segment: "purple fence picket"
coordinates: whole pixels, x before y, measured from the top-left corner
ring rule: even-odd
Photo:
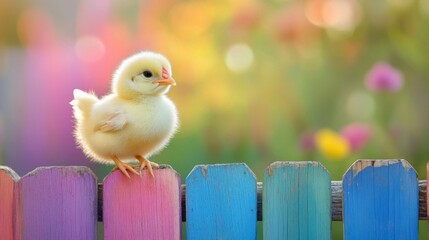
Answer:
[[[14,190],[15,182],[19,180],[19,176],[11,169],[4,166],[0,166],[0,240],[14,240]]]
[[[115,171],[111,173],[104,179],[103,188],[103,208],[104,240],[114,239],[113,240],[119,239],[123,240],[132,239],[167,239],[172,240],[181,238],[181,203],[180,176],[172,168],[163,166],[159,169],[154,170],[154,178],[145,169],[140,176],[132,175],[130,179],[125,176],[119,171]]]
[[[18,203],[17,208],[20,212],[18,216],[17,228],[21,236],[17,236],[17,239],[52,239],[73,240],[77,239],[82,240],[90,239],[92,240],[97,238],[97,181],[96,177],[90,169],[86,167],[40,167],[26,175],[21,179],[18,185]]]

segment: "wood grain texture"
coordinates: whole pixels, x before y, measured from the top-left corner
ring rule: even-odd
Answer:
[[[97,198],[97,181],[96,177],[90,169],[86,167],[40,167],[26,175],[21,179],[18,185],[18,207],[17,226],[18,230],[17,239],[31,240],[60,239],[64,240],[87,239],[97,239],[97,208],[96,204]]]
[[[13,240],[14,238],[14,190],[15,182],[19,180],[19,176],[11,169],[4,166],[0,166],[0,240]]]
[[[343,218],[342,213],[342,204],[343,196],[342,181],[331,181],[331,221],[342,221]],[[427,200],[426,202],[427,194],[427,187],[426,180],[419,180],[419,220],[427,220]],[[262,221],[262,200],[263,182],[257,182],[257,220]],[[186,223],[186,185],[182,183],[182,221]],[[99,211],[99,221],[102,221],[102,209],[100,206]],[[101,189],[103,185],[99,185],[99,189]],[[99,201],[102,203],[102,198],[100,197]]]
[[[331,179],[330,175],[324,167],[319,162],[277,162],[270,165],[264,172],[264,186],[262,198],[263,210],[263,235],[264,239],[331,239],[331,202],[330,187]]]
[[[419,194],[418,192],[419,198],[419,204],[418,202],[419,210],[419,220],[428,220],[427,213],[428,212],[427,205],[427,187],[426,180],[419,180],[418,183],[418,188]]]
[[[155,240],[167,239],[172,240],[181,238],[180,178],[179,174],[168,166],[160,166],[160,169],[154,170],[154,177],[148,174],[147,170],[143,171],[141,176],[132,175],[130,180],[119,171],[115,171],[111,173],[104,179],[103,194],[104,240],[148,239]]]
[[[191,240],[195,239],[198,240],[203,239],[207,240],[216,239],[256,239],[257,207],[256,200],[257,196],[256,191],[256,178],[253,173],[244,163],[239,164],[201,165],[196,166],[191,172],[186,179],[186,199],[187,221],[187,237]]]
[[[415,170],[404,160],[357,160],[346,173],[343,178],[343,188],[344,194],[343,201],[344,207],[343,211],[344,231],[345,240],[362,239],[392,240],[395,239],[418,239],[418,182]]]

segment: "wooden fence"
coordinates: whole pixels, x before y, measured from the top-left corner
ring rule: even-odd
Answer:
[[[345,174],[342,181],[332,181],[329,173],[319,162],[276,162],[267,167],[261,182],[257,182],[255,175],[245,164],[197,165],[186,178],[186,184],[181,184],[180,175],[166,165],[155,171],[155,179],[143,171],[142,176],[125,177],[118,171],[110,173],[102,183],[97,183],[97,178],[88,167],[44,167],[38,168],[21,178],[11,168],[0,166],[0,240],[93,239],[97,239],[97,221],[104,221],[104,239],[181,239],[182,221],[186,221],[187,239],[256,239],[258,221],[262,221],[264,239],[331,239],[331,221],[343,221],[345,239],[418,239],[418,219],[427,219],[426,181],[419,181],[416,172],[406,160],[357,160]]]

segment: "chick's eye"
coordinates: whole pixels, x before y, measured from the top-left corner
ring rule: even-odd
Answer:
[[[147,78],[151,78],[153,75],[151,71],[147,71],[147,70],[143,72],[143,76]]]

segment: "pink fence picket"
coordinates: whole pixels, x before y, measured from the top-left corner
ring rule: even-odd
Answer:
[[[17,210],[21,211],[18,215],[17,228],[21,236],[17,236],[17,239],[52,239],[73,240],[77,239],[82,240],[90,239],[92,240],[97,238],[97,181],[96,177],[88,167],[42,167],[36,169],[23,177],[18,184],[18,201]]]
[[[119,171],[115,171],[111,173],[104,179],[103,188],[103,208],[104,240],[114,239],[119,239],[123,240],[132,239],[167,239],[172,240],[181,238],[181,202],[180,179],[179,174],[169,167],[162,167],[154,171],[154,178],[145,169],[140,176],[132,175],[130,179],[125,176]]]
[[[0,240],[14,240],[14,222],[13,224],[14,218],[14,188],[15,182],[19,180],[19,176],[11,169],[7,167],[0,166],[0,194],[1,198],[0,203]]]

